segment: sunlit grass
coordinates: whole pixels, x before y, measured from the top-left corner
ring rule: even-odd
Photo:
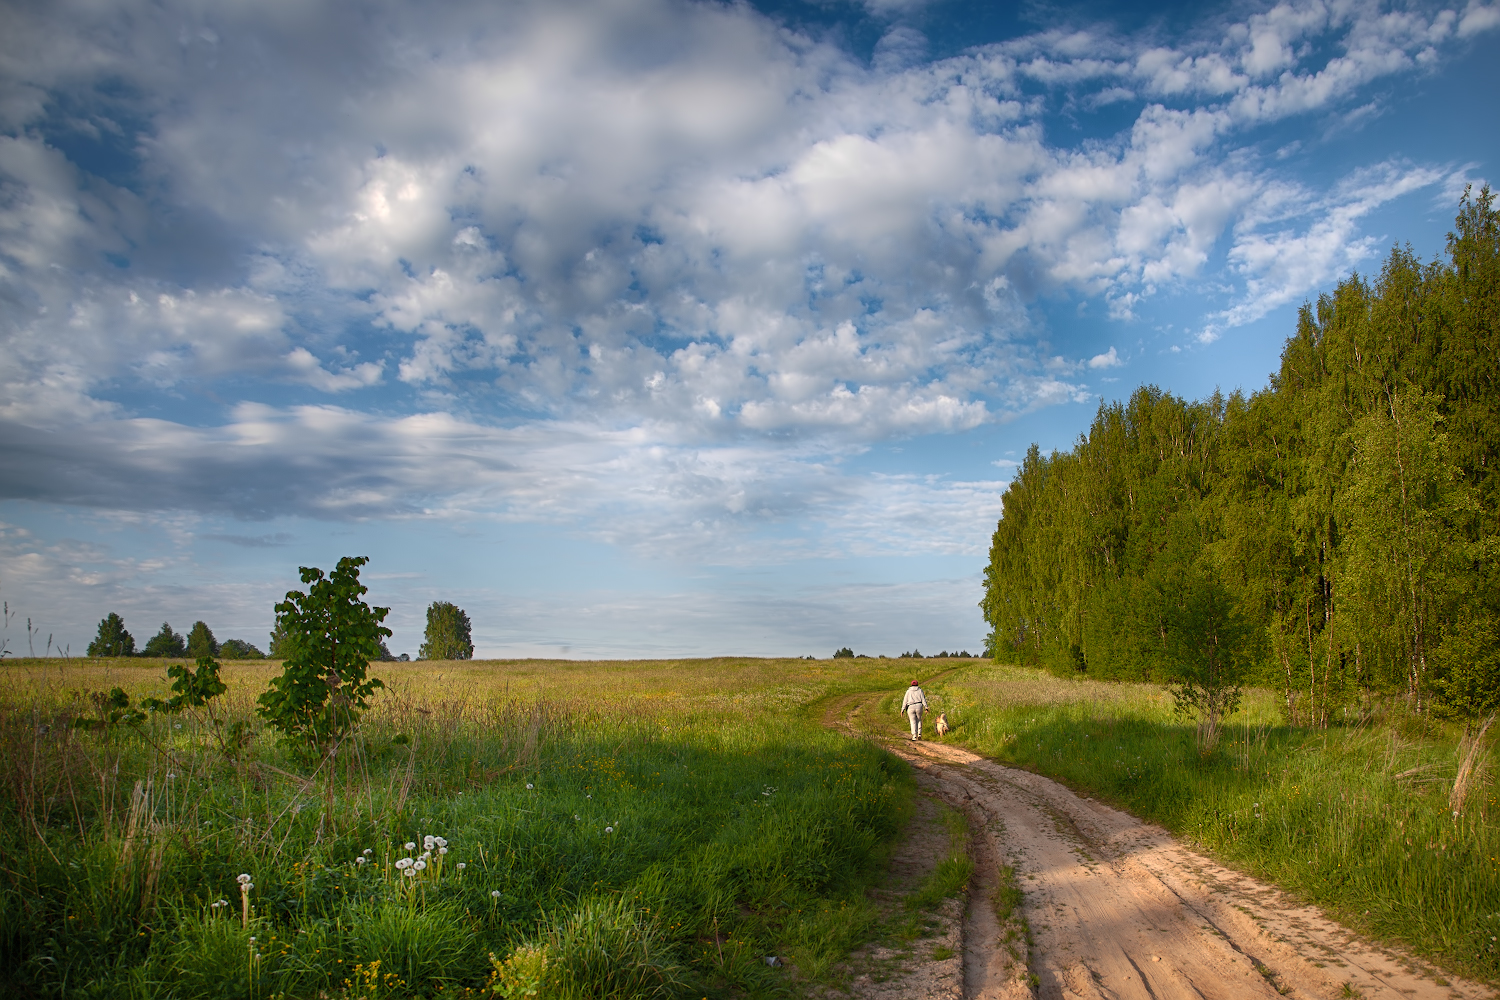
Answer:
[[[832,692],[896,685],[895,662],[722,659],[647,663],[453,662],[372,665],[386,684],[357,733],[331,761],[314,761],[279,743],[253,717],[254,699],[278,668],[267,662],[225,663],[228,691],[214,711],[152,718],[140,729],[81,730],[70,722],[96,712],[89,694],[119,686],[136,698],[165,693],[164,661],[26,661],[4,664],[8,686],[0,704],[0,762],[8,779],[0,857],[9,878],[0,891],[0,987],[45,996],[457,995],[480,989],[517,948],[551,956],[556,991],[601,996],[602,982],[652,981],[666,994],[775,991],[783,976],[763,962],[767,954],[803,954],[812,973],[831,964],[869,926],[860,891],[882,860],[912,791],[905,768],[868,744],[826,731],[805,716],[805,705]],[[594,937],[641,943],[610,966]],[[239,874],[252,879],[248,920],[240,909]]]

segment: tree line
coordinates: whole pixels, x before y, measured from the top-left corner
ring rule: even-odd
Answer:
[[[1500,215],[1487,185],[1477,196],[1465,190],[1444,259],[1420,262],[1409,247],[1393,249],[1375,280],[1352,276],[1302,310],[1267,389],[1189,401],[1148,385],[1123,402],[1102,403],[1089,430],[1070,451],[1042,455],[1034,443],[1008,489],[992,542],[981,605],[990,628],[988,655],[1097,678],[1159,681],[1176,685],[1180,705],[1216,720],[1229,712],[1245,682],[1276,688],[1288,723],[1317,727],[1395,699],[1418,711],[1492,720],[1500,701],[1500,474]]]
[[[131,657],[182,658],[219,657],[237,660],[272,658],[284,659],[291,654],[289,625],[278,607],[276,629],[271,633],[268,654],[245,640],[231,639],[219,643],[207,623],[197,620],[186,637],[173,631],[169,623],[163,622],[160,630],[137,653],[135,640],[119,614],[111,612],[100,621],[95,639],[87,647],[89,657]],[[418,659],[471,659],[473,654],[470,619],[462,609],[448,601],[435,601],[428,608],[424,640],[419,649]],[[377,637],[374,658],[381,661],[409,660],[407,654],[392,655],[383,638]]]

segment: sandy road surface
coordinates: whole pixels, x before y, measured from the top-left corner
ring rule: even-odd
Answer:
[[[979,872],[964,929],[964,996],[970,1000],[1039,996],[1045,1000],[1080,997],[1167,1000],[1297,997],[1427,998],[1489,998],[1497,995],[1487,987],[1445,977],[1422,962],[1370,943],[1272,887],[1225,868],[1181,845],[1162,829],[1075,793],[1054,781],[938,743],[895,740],[888,747],[920,769],[949,802],[965,809],[978,833],[974,853]],[[1035,978],[1028,982],[1014,952],[997,939],[997,923],[984,890],[998,882],[998,864],[1013,866],[1034,944],[1019,955]]]

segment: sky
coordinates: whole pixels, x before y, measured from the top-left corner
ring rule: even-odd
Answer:
[[[454,601],[471,616],[477,656],[618,657],[933,652],[983,648],[982,575],[1003,492],[1028,446],[1069,449],[1101,405],[1148,383],[1188,398],[1265,387],[1300,307],[1354,272],[1373,276],[1395,243],[1439,256],[1464,188],[1496,177],[1500,153],[1500,2],[975,3],[952,0],[382,2],[5,0],[0,69],[0,586],[7,652],[79,655],[112,610],[142,644],[166,621],[265,646],[277,602],[307,567],[365,554],[369,601],[390,608],[391,650],[416,654],[430,601]]]

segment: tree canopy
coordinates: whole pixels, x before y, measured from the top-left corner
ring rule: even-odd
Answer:
[[[126,657],[135,655],[135,640],[127,630],[121,617],[117,613],[111,612],[99,624],[96,637],[87,647],[87,655],[91,657]]]
[[[187,637],[186,644],[186,651],[188,656],[194,658],[207,657],[211,658],[219,655],[220,646],[206,623],[200,620],[195,622]]]
[[[450,602],[438,601],[432,603],[427,610],[427,621],[424,639],[418,654],[418,659],[439,660],[445,659],[462,660],[472,658],[474,649],[471,637],[471,623],[466,613]]]
[[[168,622],[163,622],[160,631],[148,641],[142,651],[141,656],[152,657],[170,658],[183,657],[186,653],[186,644],[182,635],[174,632]]]
[[[1423,263],[1408,248],[1394,247],[1374,281],[1355,274],[1302,310],[1270,384],[1264,391],[1188,401],[1148,385],[1123,402],[1101,404],[1092,425],[1070,451],[1043,455],[1033,444],[1007,492],[991,546],[982,608],[991,627],[988,652],[1065,672],[1182,684],[1212,676],[1277,686],[1289,720],[1314,726],[1387,695],[1470,719],[1494,711],[1500,683],[1500,521],[1500,215],[1487,188],[1464,194],[1444,260]]]

